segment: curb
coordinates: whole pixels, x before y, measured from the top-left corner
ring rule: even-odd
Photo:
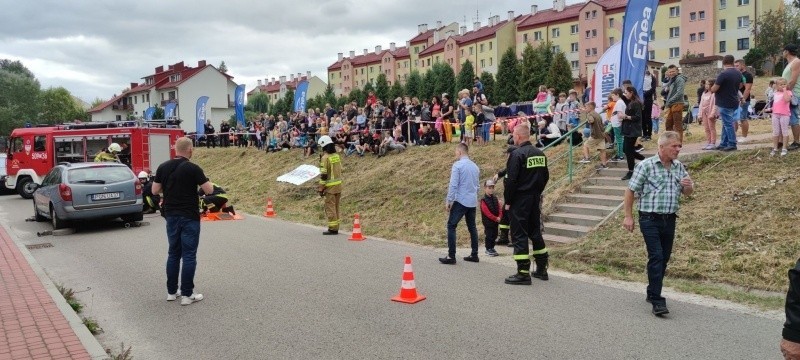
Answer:
[[[7,233],[25,258],[49,294],[60,311],[64,316],[72,329],[92,359],[105,360],[110,358],[104,348],[94,336],[86,327],[78,315],[66,301],[49,277],[41,267],[26,247],[18,240],[16,235],[5,225],[0,225],[3,226]]]

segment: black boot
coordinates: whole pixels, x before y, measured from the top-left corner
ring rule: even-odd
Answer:
[[[505,284],[518,285],[531,285],[530,266],[530,261],[517,261],[518,271],[514,274],[505,279]]]
[[[509,229],[501,229],[500,231],[500,235],[499,239],[496,243],[496,245],[508,245],[510,244],[509,239]]]
[[[323,231],[323,235],[338,235],[338,230],[332,230],[330,229],[324,232]]]
[[[532,276],[545,281],[549,280],[547,271],[548,265],[548,254],[541,255],[536,255],[534,256],[536,267],[536,269]]]
[[[622,177],[621,180],[625,181],[630,179],[632,177],[633,171],[628,171],[625,176]]]
[[[226,206],[228,207],[223,207],[222,210],[223,212],[228,213],[235,216],[236,214],[233,206]]]

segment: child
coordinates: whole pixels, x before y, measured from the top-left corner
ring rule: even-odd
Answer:
[[[658,104],[654,103],[652,107],[651,117],[652,121],[652,125],[653,133],[657,135],[658,135],[659,131],[659,127],[661,112],[660,106]]]
[[[548,108],[550,104],[551,99],[549,98],[546,86],[540,84],[539,91],[536,96],[533,103],[534,113],[537,114],[546,113]]]
[[[588,124],[589,129],[591,129],[589,138],[583,143],[583,159],[579,162],[584,163],[589,163],[590,153],[593,150],[598,150],[600,157],[600,163],[597,168],[597,170],[607,168],[607,158],[605,148],[605,143],[604,128],[602,120],[600,116],[595,109],[596,104],[593,101],[586,104],[581,112]]]
[[[475,103],[473,106],[473,113],[477,115],[475,115],[475,133],[477,145],[485,145],[484,134],[484,127],[488,127],[492,125],[488,124],[485,124],[486,120],[486,117],[480,103]]]
[[[773,141],[774,147],[769,156],[775,156],[778,150],[782,147],[780,156],[787,156],[787,147],[781,145],[790,144],[789,139],[789,134],[790,103],[793,94],[791,90],[787,89],[787,81],[782,78],[776,79],[776,89],[773,95],[773,104],[771,109],[772,113]]]
[[[699,116],[702,121],[705,131],[707,143],[703,150],[714,150],[716,147],[716,132],[715,121],[718,116],[718,111],[715,105],[715,95],[709,91],[714,86],[715,79],[705,80],[705,91],[701,96],[699,106]]]
[[[482,223],[484,228],[485,238],[486,255],[491,257],[498,256],[498,254],[494,248],[498,233],[498,226],[503,214],[502,208],[498,199],[494,194],[494,190],[495,184],[493,180],[489,179],[484,184],[484,191],[485,195],[481,200],[480,205],[481,209]]]
[[[472,142],[474,138],[474,132],[475,118],[470,107],[466,107],[465,110],[465,117],[464,128],[465,132],[464,135],[464,140],[468,147],[472,145]]]
[[[568,105],[566,97],[566,94],[562,92],[558,96],[558,101],[556,104],[554,109],[553,120],[556,125],[562,133],[567,133],[568,115],[563,113],[570,109],[568,109]]]
[[[622,91],[619,87],[612,91],[611,95],[615,103],[610,120],[614,135],[614,141],[616,149],[616,155],[610,160],[613,162],[619,162],[624,160],[623,153],[623,146],[622,125],[621,116],[625,114],[626,106],[625,102],[621,99],[622,95]]]

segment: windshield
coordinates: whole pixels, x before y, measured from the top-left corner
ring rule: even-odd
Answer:
[[[72,169],[68,170],[67,182],[74,184],[107,184],[121,182],[133,179],[135,177],[128,167],[112,166],[98,166],[96,167],[92,167]]]

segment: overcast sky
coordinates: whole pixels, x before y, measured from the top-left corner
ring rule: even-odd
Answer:
[[[511,9],[517,14],[530,13],[530,6],[536,4],[541,9],[552,8],[552,0],[487,0],[447,1],[413,0],[396,1],[376,0],[215,1],[203,0],[160,1],[142,0],[135,1],[81,0],[68,1],[36,0],[29,1],[0,0],[0,58],[20,60],[36,75],[43,87],[62,86],[89,103],[97,97],[107,99],[145,76],[153,73],[155,67],[183,61],[192,66],[204,59],[215,66],[224,60],[235,82],[246,84],[248,90],[256,86],[256,80],[309,71],[326,81],[326,67],[337,60],[337,53],[355,50],[357,54],[381,44],[385,50],[391,41],[400,46],[417,34],[417,24],[427,23],[431,29],[440,19],[444,24],[467,21],[470,31],[478,10],[482,25],[488,24],[488,16],[498,15],[504,20]],[[568,5],[582,0],[567,0]]]

